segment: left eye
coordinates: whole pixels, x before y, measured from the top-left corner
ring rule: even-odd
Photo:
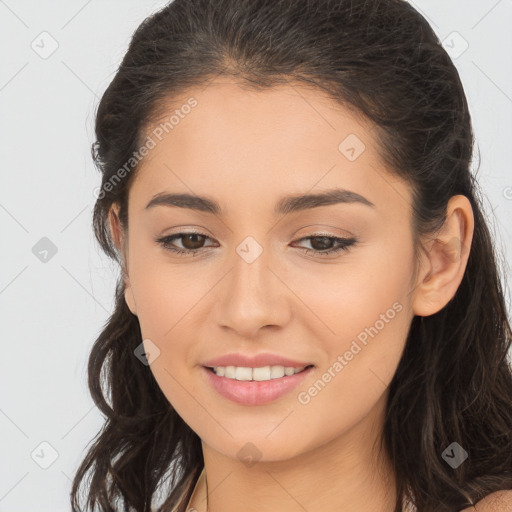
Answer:
[[[184,232],[155,239],[165,249],[178,254],[188,254],[194,256],[204,249],[201,245],[207,239],[211,238],[203,233],[189,232]],[[306,254],[312,251],[315,255],[322,256],[342,251],[346,251],[358,241],[354,238],[343,238],[331,236],[319,235],[312,235],[312,236],[301,238],[298,242],[306,240],[314,241],[313,245],[321,248],[316,248],[310,249],[302,247]],[[181,238],[182,248],[174,246],[173,241]],[[333,248],[325,247],[334,244],[336,245]]]
[[[357,241],[355,238],[344,238],[322,235],[314,235],[300,239],[299,241],[307,240],[316,241],[315,243],[310,242],[311,246],[320,245],[320,249],[310,249],[304,248],[307,255],[311,251],[315,255],[322,256],[332,254],[341,251],[348,251],[350,247],[354,245]],[[334,248],[325,247],[325,245],[330,245],[335,244]]]

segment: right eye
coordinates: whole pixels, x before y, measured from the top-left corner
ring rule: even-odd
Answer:
[[[209,239],[210,237],[202,233],[196,232],[182,232],[155,239],[155,241],[161,245],[165,249],[178,254],[189,254],[194,256],[200,252],[204,247],[201,246],[205,239]],[[183,248],[176,247],[173,243],[177,239],[182,239]]]

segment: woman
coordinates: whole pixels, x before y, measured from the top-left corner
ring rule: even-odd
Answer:
[[[86,506],[109,510],[156,510],[194,511],[414,511],[512,510],[512,373],[507,356],[511,334],[493,247],[470,168],[473,144],[470,114],[459,75],[426,20],[404,0],[355,2],[348,0],[176,0],[140,24],[118,71],[102,98],[97,113],[94,158],[103,175],[94,214],[95,233],[104,251],[121,265],[114,311],[95,343],[89,360],[89,383],[93,399],[108,419],[74,478],[72,508],[78,510],[79,485],[90,470]]]

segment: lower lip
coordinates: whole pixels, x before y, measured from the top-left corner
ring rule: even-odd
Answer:
[[[284,395],[299,385],[314,368],[313,366],[296,374],[266,381],[240,381],[216,375],[213,371],[205,367],[202,367],[203,372],[210,383],[221,395],[237,403],[247,405],[262,405],[273,401]]]

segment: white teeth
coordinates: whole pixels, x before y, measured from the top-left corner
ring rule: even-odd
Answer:
[[[273,379],[282,377],[286,375],[285,367],[281,366],[272,366],[270,369],[270,378]]]
[[[235,379],[238,380],[252,380],[252,370],[251,368],[241,367],[236,367],[235,370]]]
[[[290,376],[296,373],[303,371],[305,367],[268,366],[255,368],[229,366],[224,367],[219,366],[212,368],[217,375],[232,379],[244,381],[248,381],[252,380],[257,381],[263,381]]]
[[[235,379],[236,367],[232,366],[229,366],[225,367],[225,373],[224,375],[225,377]]]
[[[264,367],[256,368],[252,369],[252,379],[256,381],[260,381],[269,380],[271,379],[271,368],[270,366],[266,366]]]

